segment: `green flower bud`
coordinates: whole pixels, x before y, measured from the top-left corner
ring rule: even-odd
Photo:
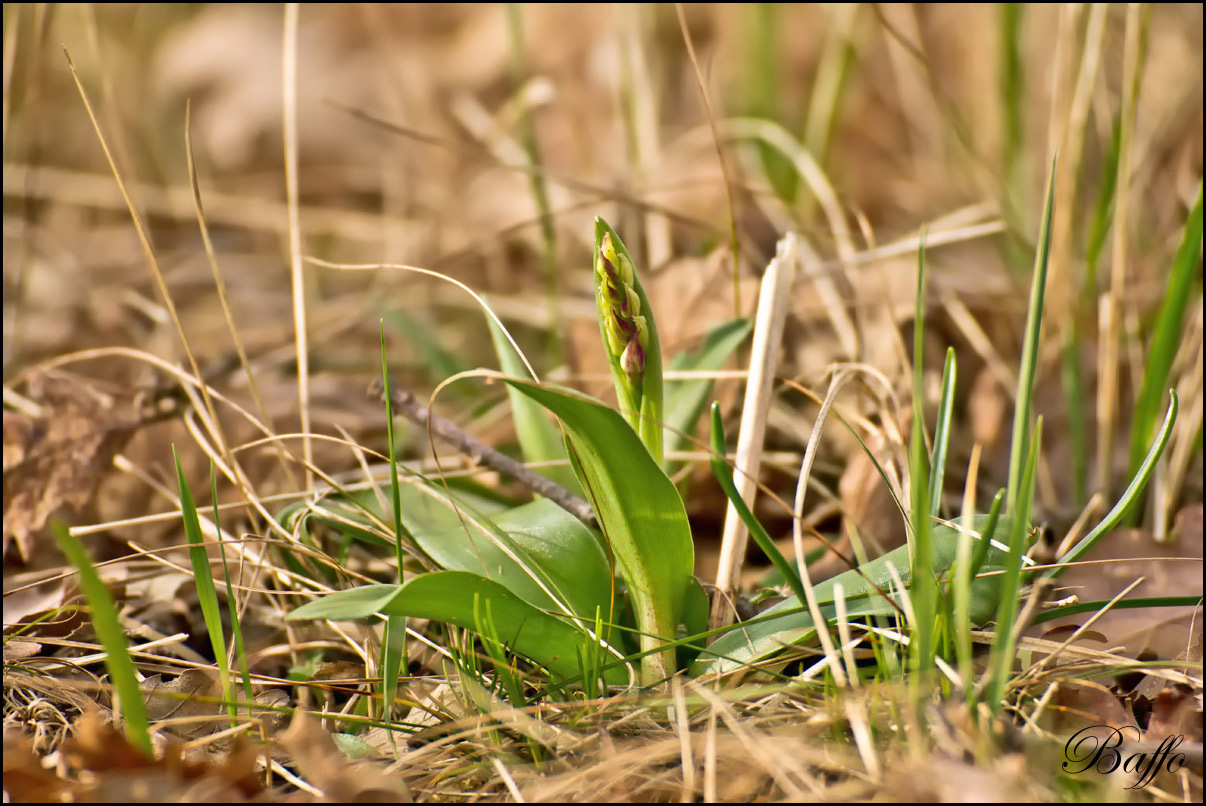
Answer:
[[[601,219],[595,219],[596,252],[593,261],[597,315],[614,382],[619,409],[656,460],[662,461],[662,419],[663,415],[661,358],[652,312],[640,286],[634,263],[614,231]]]
[[[632,339],[620,356],[620,366],[630,379],[637,379],[643,374],[645,367],[645,351],[640,345],[639,339]]]

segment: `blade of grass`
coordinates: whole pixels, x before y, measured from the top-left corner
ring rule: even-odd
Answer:
[[[1194,299],[1191,288],[1199,273],[1203,230],[1203,187],[1199,182],[1196,198],[1184,227],[1182,240],[1172,264],[1167,286],[1160,308],[1155,320],[1137,402],[1133,412],[1128,476],[1134,476],[1143,460],[1144,448],[1151,438],[1161,397],[1168,384],[1168,379],[1182,334],[1184,319],[1189,305]],[[1198,296],[1196,305],[1202,302]],[[1137,509],[1130,512],[1137,514]]]
[[[185,537],[189,547],[189,554],[197,596],[215,658],[221,688],[233,723],[237,716],[234,693],[231,683],[224,631],[215,585],[196,506],[177,454],[173,444],[172,450],[177,476]],[[233,599],[229,604],[232,611],[235,605]]]
[[[930,472],[925,447],[924,424],[924,352],[926,301],[925,229],[920,236],[915,304],[913,366],[913,412],[909,455],[910,509],[912,526],[911,559],[912,577],[910,594],[914,611],[913,637],[909,647],[915,674],[909,682],[916,703],[926,694],[922,683],[923,674],[933,666],[934,646],[934,623],[938,594],[938,584],[934,574],[935,553],[931,530],[931,502],[928,488]]]
[[[1040,415],[1036,422],[1021,485],[1016,494],[1017,509],[1009,514],[1013,517],[1010,532],[1009,551],[1006,558],[1004,575],[1001,584],[996,620],[996,627],[990,656],[986,700],[991,713],[995,714],[1000,710],[1014,659],[1019,625],[1016,621],[1022,584],[1022,571],[1030,514],[1033,503],[1041,443],[1043,419]]]
[[[1026,446],[1030,441],[1029,434],[1036,374],[1038,366],[1051,237],[1056,169],[1054,159],[1048,177],[1046,199],[1040,225],[1040,236],[1036,252],[1018,380],[1010,454],[1010,462],[1007,491],[1006,512],[1013,515],[1017,506],[1021,480],[1026,460]]]
[[[971,631],[973,627],[971,618],[972,598],[972,583],[987,556],[1005,498],[1005,491],[1001,488],[994,498],[989,513],[987,523],[974,549],[971,544],[972,536],[965,530],[971,527],[971,510],[967,511],[962,521],[952,584],[952,617],[950,621],[954,631],[954,639],[960,677],[964,684],[965,699],[970,707],[976,700],[975,686],[970,685],[974,671],[974,662]]]
[[[227,559],[225,547],[220,526],[216,474],[216,468],[211,461],[210,471],[211,481],[211,499],[213,507],[213,520],[218,538],[219,553],[222,563],[231,627],[231,632],[235,645],[235,653],[238,658],[245,702],[251,703],[253,699],[250,668],[240,621],[238,601],[235,594]]]
[[[788,125],[781,108],[782,98],[780,77],[782,73],[782,10],[774,3],[752,3],[743,6],[746,10],[742,17],[747,36],[745,80],[737,96],[744,99],[747,116],[774,120]],[[790,207],[796,197],[798,178],[789,161],[780,153],[761,141],[756,146],[767,176],[775,193]]]
[[[1026,191],[1025,139],[1024,134],[1025,125],[1024,112],[1026,105],[1022,31],[1024,11],[1021,3],[1003,3],[998,6],[1000,29],[1000,97],[1004,106],[1002,154],[1006,187],[1008,216],[1016,220],[1021,217],[1023,201],[1029,197]]]
[[[1058,563],[1044,573],[1042,578],[1055,579],[1068,569],[1070,565],[1088,552],[1097,541],[1122,521],[1127,509],[1137,501],[1138,496],[1155,470],[1156,464],[1170,437],[1176,420],[1179,404],[1175,390],[1170,390],[1170,403],[1162,425],[1147,454],[1128,487],[1115,505],[1102,521],[1063,556],[1059,559]]]
[[[133,661],[129,654],[126,635],[120,624],[112,595],[97,573],[85,550],[61,522],[51,522],[51,530],[68,561],[75,567],[80,578],[80,583],[91,610],[91,618],[97,637],[106,653],[105,664],[119,701],[119,708],[127,737],[132,745],[149,758],[153,757],[147,711]]]
[[[1111,127],[1111,140],[1100,173],[1102,183],[1090,223],[1090,229],[1085,249],[1086,273],[1082,289],[1086,299],[1096,298],[1097,273],[1101,254],[1110,229],[1115,190],[1117,186],[1121,131],[1121,116],[1117,113]]]
[[[723,459],[726,455],[725,437],[719,403],[713,402],[711,409],[711,446],[712,450],[710,461],[713,474],[755,541],[775,567],[800,601],[805,601],[804,588],[797,569],[784,557],[759,521],[755,517],[741,497],[733,483],[731,470]]]
[[[406,666],[406,614],[390,614],[387,619],[380,651],[379,664],[382,674],[380,690],[382,698],[382,718],[388,728],[391,721],[393,705],[396,697],[398,677]],[[384,394],[386,411],[392,508],[397,581],[402,585],[405,554],[403,547],[403,535],[407,536],[413,544],[413,537],[404,531],[401,514],[401,506],[393,412],[391,395]],[[380,320],[379,325],[383,384],[385,389],[390,389],[385,343],[384,320]],[[392,742],[394,732],[386,730]]]
[[[711,380],[680,381],[669,386],[665,400],[665,441],[667,452],[687,450],[691,442],[688,436],[692,434],[714,386]],[[720,370],[753,328],[752,320],[739,319],[724,322],[711,328],[696,351],[689,353],[679,353],[668,364],[668,370]]]
[[[945,467],[950,437],[950,425],[953,411],[954,395],[957,374],[954,347],[948,347],[943,373],[937,418],[935,426],[933,452],[930,470],[928,513],[933,516],[940,516],[941,502]]]
[[[1154,607],[1191,607],[1200,606],[1203,600],[1201,596],[1164,596],[1162,597],[1147,597],[1131,599],[1125,599],[1111,603],[1106,600],[1080,602],[1043,611],[1034,618],[1035,625],[1063,617],[1095,612],[1109,604],[1113,610],[1136,609]]]
[[[1068,414],[1068,434],[1071,447],[1072,474],[1073,478],[1072,491],[1074,504],[1079,508],[1083,506],[1088,497],[1088,440],[1084,413],[1087,402],[1085,398],[1083,374],[1080,359],[1079,336],[1076,324],[1072,323],[1065,331],[1065,340],[1061,354],[1061,377]]]

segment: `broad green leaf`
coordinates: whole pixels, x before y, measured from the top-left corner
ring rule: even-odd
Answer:
[[[668,451],[686,450],[692,445],[688,437],[694,430],[699,418],[711,395],[715,382],[711,380],[674,381],[668,385],[665,404],[665,444]],[[732,354],[746,337],[752,328],[752,321],[748,319],[734,319],[711,327],[696,351],[676,355],[667,366],[671,370],[713,371],[721,369]]]
[[[334,492],[320,499],[320,510],[310,510],[304,501],[292,504],[281,510],[277,517],[278,522],[290,529],[300,528],[304,539],[309,534],[306,525],[310,519],[315,519],[331,528],[346,539],[360,541],[376,546],[388,546],[393,544],[378,531],[378,527],[370,515],[375,516],[377,523],[389,523],[393,518],[381,510],[377,497],[371,490],[357,490],[342,493]],[[431,496],[413,489],[427,483],[417,478],[410,483],[400,484],[401,510],[410,519],[403,526],[420,529],[430,529],[456,522],[456,514],[450,507],[433,501]],[[488,516],[511,508],[514,504],[501,498],[489,489],[463,479],[449,479],[451,494],[456,501]],[[299,517],[304,521],[299,528],[295,522]],[[442,493],[445,489],[442,483],[437,486]]]
[[[784,646],[805,641],[815,635],[816,627],[806,605],[793,596],[777,604],[746,624],[739,624],[704,650],[691,669],[692,677],[711,672],[727,673],[772,656]],[[908,546],[903,546],[854,570],[850,570],[813,586],[826,621],[832,621],[836,614],[832,590],[839,581],[843,586],[847,612],[851,617],[863,615],[890,615],[897,612],[899,593],[895,591],[889,564],[895,568],[906,587],[912,580]],[[972,618],[978,625],[986,622],[995,611],[999,576],[986,576],[972,582]],[[935,575],[944,575],[956,557],[959,540],[958,530],[943,524],[934,524],[932,529],[935,557]],[[1007,552],[992,544],[982,572],[1002,568]],[[1001,515],[994,533],[997,538],[1006,537],[1012,527],[1012,518]],[[977,515],[974,520],[975,529],[981,529],[986,525],[987,515]],[[887,598],[880,591],[890,594]]]
[[[589,634],[563,619],[535,607],[519,598],[497,582],[463,571],[439,571],[418,575],[402,585],[369,585],[338,592],[306,604],[287,615],[290,620],[314,619],[357,620],[376,614],[430,619],[470,630],[478,629],[477,615],[488,605],[501,640],[513,651],[547,668],[558,679],[572,679],[580,676],[578,654],[592,643]],[[608,683],[618,685],[628,682],[627,672],[621,664],[606,670]]]
[[[683,615],[683,605],[693,568],[693,543],[685,509],[676,488],[620,413],[571,390],[505,378],[507,382],[560,417],[567,434],[571,458],[628,587],[644,652],[652,650],[665,641],[673,639]],[[673,672],[673,658],[664,652],[645,656],[645,683],[654,683]]]
[[[442,569],[467,571],[495,580],[532,605],[555,612],[571,614],[593,623],[597,611],[608,624],[613,622],[611,586],[612,574],[600,537],[552,502],[543,500],[504,509],[492,499],[453,489],[451,496],[440,482],[418,479],[411,483],[399,485],[400,519],[405,531],[431,561]],[[354,494],[355,504],[334,497],[324,502],[324,509],[334,514],[321,518],[340,531],[377,542],[382,539],[368,530],[369,520],[361,509],[380,510],[375,497],[366,492]]]
[[[411,530],[424,553],[443,569],[464,571],[483,576],[501,584],[518,597],[539,608],[556,612],[567,611],[593,625],[597,611],[608,624],[614,622],[612,610],[611,572],[600,542],[583,523],[550,501],[542,499],[486,518],[463,506],[463,520],[452,513],[454,521],[435,529]]]

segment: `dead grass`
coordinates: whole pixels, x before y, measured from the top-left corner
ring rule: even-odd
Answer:
[[[918,226],[928,226],[927,389],[935,391],[946,345],[955,346],[961,378],[946,488],[956,513],[974,452],[981,503],[1007,479],[1008,431],[1042,189],[1054,152],[1061,153],[1054,255],[1035,409],[1047,419],[1037,507],[1054,545],[1110,506],[1125,482],[1129,425],[1151,326],[1202,170],[1202,7],[1022,6],[1017,95],[1003,84],[1004,23],[996,6],[683,6],[682,28],[673,6],[523,5],[525,47],[518,86],[504,5],[301,6],[295,41],[282,38],[282,9],[270,6],[4,6],[5,791],[14,800],[403,800],[664,801],[1201,799],[1201,612],[1133,611],[1056,653],[1064,633],[1025,638],[1010,721],[987,722],[941,692],[918,714],[893,682],[843,691],[791,681],[714,687],[679,682],[660,698],[547,701],[516,710],[441,664],[450,636],[435,624],[413,636],[396,721],[413,729],[391,740],[376,720],[379,628],[282,621],[305,590],[283,547],[329,585],[389,578],[391,554],[358,544],[342,556],[337,534],[304,548],[273,516],[330,481],[364,482],[362,447],[384,452],[384,412],[364,391],[379,372],[378,322],[385,317],[392,377],[422,395],[459,370],[497,364],[480,310],[459,290],[416,273],[331,271],[314,262],[407,264],[441,272],[488,296],[544,376],[608,395],[590,289],[591,220],[603,214],[648,263],[648,290],[669,354],[689,346],[714,321],[754,308],[758,280],[783,233],[797,231],[808,257],[793,289],[767,424],[763,489],[790,503],[818,406],[784,381],[822,396],[836,364],[857,363],[874,379],[837,402],[881,460],[903,467]],[[1097,599],[1145,576],[1144,595],[1201,595],[1202,320],[1200,269],[1173,374],[1183,418],[1144,519],[1094,558],[1129,562]],[[219,498],[260,710],[235,732],[222,715],[181,531],[170,444],[204,505],[210,458],[221,463]],[[49,515],[68,519],[117,597],[130,643],[155,709],[158,758],[142,759],[110,724],[103,664],[75,582],[45,529]],[[856,442],[831,425],[822,435],[804,521],[843,546],[851,527],[885,551],[905,541],[901,520]],[[1061,775],[1064,738],[1090,722],[1142,728],[1147,742],[1185,734],[1190,768],[1129,791],[1123,775]],[[497,386],[463,381],[440,392],[438,410],[490,445],[514,441],[505,400]],[[698,454],[687,473],[700,576],[713,579],[725,502]],[[1133,91],[1122,202],[1098,215],[1113,123]],[[548,296],[547,249],[532,173],[544,178],[552,215],[556,295]],[[790,539],[790,507],[760,494],[755,510],[774,536]],[[398,444],[405,456],[432,468],[428,436],[411,427]],[[738,415],[741,383],[728,378],[716,390],[727,411]],[[1088,261],[1095,219],[1111,223],[1096,267]],[[526,493],[471,465],[465,470],[506,496]],[[540,167],[524,149],[523,120],[531,117]],[[466,464],[441,448],[440,467],[451,475]],[[1168,663],[1135,669],[1146,650]],[[59,43],[79,70],[81,97]],[[757,146],[788,139],[789,154]]]

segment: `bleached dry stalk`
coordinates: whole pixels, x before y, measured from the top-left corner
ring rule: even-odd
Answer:
[[[793,282],[798,266],[800,245],[796,236],[790,232],[779,242],[774,259],[770,262],[761,284],[754,331],[749,370],[735,457],[734,483],[743,500],[752,508],[762,456],[770,397]],[[727,508],[709,628],[713,629],[731,624],[734,612],[730,605],[735,581],[738,577],[748,540],[748,532],[731,502]]]

